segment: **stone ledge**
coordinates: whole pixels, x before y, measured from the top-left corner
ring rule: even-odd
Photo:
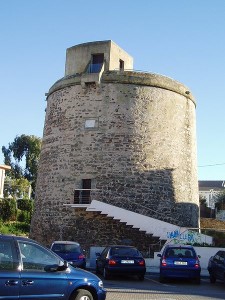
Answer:
[[[114,71],[108,71],[102,73],[101,83],[115,83],[124,84],[141,85],[155,87],[164,89],[169,90],[182,95],[193,102],[196,107],[196,102],[194,97],[186,86],[182,84],[177,81],[165,76],[153,73],[144,73],[132,71],[126,71],[122,72]],[[49,90],[47,98],[54,92],[69,86],[77,85],[81,85],[82,74],[76,74],[64,77],[56,82]]]

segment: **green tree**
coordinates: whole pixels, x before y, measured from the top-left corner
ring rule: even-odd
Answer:
[[[219,210],[225,210],[225,190],[220,192],[216,195],[215,200],[215,207]]]
[[[18,216],[18,221],[20,221],[30,223],[31,221],[32,214],[33,210],[33,200],[27,199],[18,199],[17,202],[17,207],[20,212]]]
[[[21,198],[29,198],[31,190],[31,185],[29,181],[25,178],[21,178],[17,179],[11,178],[8,176],[6,176],[4,184],[4,198],[12,197],[16,199]]]
[[[200,205],[206,206],[206,197],[205,197],[201,195],[199,195],[199,199]]]
[[[14,199],[1,199],[0,202],[0,217],[4,222],[7,221],[15,221],[16,219],[17,211],[16,204],[16,200]]]
[[[27,179],[30,183],[32,187],[32,191],[34,192],[36,183],[38,162],[40,157],[41,143],[41,139],[33,135],[27,135],[23,134],[20,136],[16,136],[13,142],[9,144],[8,148],[2,145],[2,150],[4,157],[4,163],[12,167],[8,174],[12,179],[19,179],[23,178]]]

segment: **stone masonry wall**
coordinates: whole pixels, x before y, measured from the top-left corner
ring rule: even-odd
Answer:
[[[63,84],[63,80],[52,89],[48,99],[42,149],[36,190],[35,211],[31,228],[31,235],[38,236],[40,240],[45,240],[42,234],[50,235],[60,223],[65,215],[63,204],[73,204],[74,190],[81,188],[82,179],[92,179],[92,199],[98,200],[182,226],[191,227],[198,227],[198,187],[196,165],[196,139],[195,116],[195,103],[185,92],[185,87],[169,79],[154,76],[147,78],[145,74],[141,74],[117,76],[110,73],[104,74],[100,85],[90,84],[83,88],[79,83],[79,78],[74,78],[74,84]],[[94,119],[96,124],[95,128],[85,128],[85,121]],[[70,224],[71,211],[67,211],[68,217],[65,223]],[[75,221],[75,230],[79,230]]]
[[[79,242],[81,245],[87,252],[91,246],[96,246],[96,244],[103,247],[112,244],[116,245],[123,244],[127,244],[135,246],[141,251],[146,254],[155,249],[160,250],[162,242],[158,238],[139,230],[138,228],[133,228],[119,221],[101,214],[98,212],[88,212],[83,209],[79,209],[69,208],[69,209],[61,213],[61,217],[60,221],[53,217],[50,222],[51,231],[49,231],[47,224],[40,226],[40,228],[47,227],[42,234],[42,243],[49,247],[54,240],[69,240]],[[32,237],[36,239],[39,237]]]

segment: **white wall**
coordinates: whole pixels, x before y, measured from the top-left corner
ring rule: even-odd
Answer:
[[[4,169],[0,169],[0,198],[3,198],[3,194],[4,184],[5,174],[5,170]]]

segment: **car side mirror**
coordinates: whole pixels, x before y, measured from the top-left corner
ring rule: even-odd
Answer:
[[[198,255],[197,254],[198,258],[202,258],[200,257],[202,256]]]
[[[54,264],[52,265],[46,265],[44,268],[45,271],[48,272],[55,272],[64,267],[64,265],[62,266],[56,265],[58,264]]]
[[[157,256],[158,257],[162,257],[162,254],[158,253]]]
[[[64,264],[62,266],[58,265],[57,271],[62,271],[66,270],[69,266],[69,263],[66,261],[64,261]]]
[[[100,257],[102,255],[99,253],[95,253],[96,255],[96,257]]]

